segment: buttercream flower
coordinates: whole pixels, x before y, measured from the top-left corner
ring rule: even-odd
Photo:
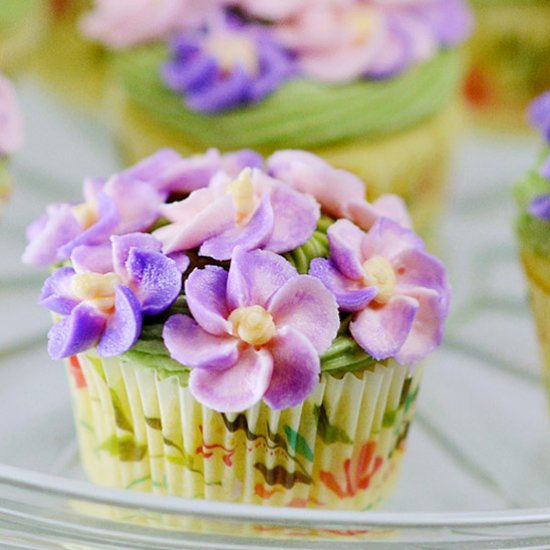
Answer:
[[[165,324],[163,338],[172,358],[192,368],[188,385],[196,399],[212,409],[223,412],[238,412],[254,405],[262,399],[272,408],[281,409],[298,405],[312,392],[318,383],[320,372],[320,355],[327,350],[336,335],[340,323],[337,305],[331,293],[315,278],[305,275],[298,275],[294,267],[282,257],[268,251],[247,252],[239,248],[234,253],[229,272],[220,267],[212,266],[193,271],[185,283],[185,293],[192,316],[174,315]]]
[[[244,25],[232,17],[221,23],[211,25],[201,30],[181,34],[172,41],[172,59],[163,67],[162,75],[165,82],[172,90],[182,95],[186,104],[190,109],[201,112],[219,112],[245,104],[257,102],[274,92],[295,71],[291,57],[273,38],[268,29],[253,25]]]
[[[529,118],[532,125],[539,130],[545,140],[550,141],[550,91],[547,91],[532,102],[529,108]]]
[[[545,194],[534,197],[530,202],[528,210],[531,215],[538,218],[550,221],[550,194]]]
[[[340,308],[354,314],[350,326],[350,332],[359,345],[377,360],[393,357],[402,364],[414,364],[435,349],[441,343],[444,321],[448,312],[450,290],[443,265],[438,260],[427,253],[422,240],[412,232],[387,219],[383,218],[376,222],[369,232],[365,233],[347,220],[339,220],[328,229],[330,252],[329,259],[316,258],[311,263],[310,274],[320,279],[335,296]]]
[[[92,39],[101,42],[114,49],[122,49],[151,41],[164,39],[179,31],[201,25],[210,17],[217,13],[222,2],[215,0],[203,0],[199,2],[190,0],[96,0],[94,9],[82,18],[81,25],[83,33]]]
[[[0,74],[0,158],[5,155],[11,154],[18,150],[23,144],[23,125],[16,97],[15,91],[10,81]]]
[[[171,223],[155,231],[155,236],[164,243],[164,253],[189,250],[200,247],[199,254],[219,260],[230,259],[235,248],[239,246],[247,250],[261,248],[280,253],[289,251],[305,243],[314,233],[320,213],[318,204],[313,198],[298,192],[282,182],[268,176],[260,170],[247,168],[234,180],[222,171],[216,174],[208,187],[194,191],[184,200],[165,205],[161,209],[162,213]]]
[[[149,234],[135,233],[119,237],[114,236],[110,247],[81,246],[74,249],[71,259],[73,267],[63,267],[56,270],[45,282],[40,299],[40,304],[64,317],[52,327],[48,334],[48,351],[52,358],[57,359],[68,357],[97,346],[97,353],[102,356],[116,356],[131,348],[140,334],[143,316],[159,314],[173,304],[181,289],[181,269],[186,267],[189,261],[177,263],[161,253],[161,244]]]
[[[329,6],[333,6],[349,4],[356,0],[279,0],[275,1],[271,0],[229,0],[228,5],[240,7],[245,13],[264,20],[273,21],[277,21],[292,18],[299,14],[299,13],[312,7],[316,4],[321,4]]]
[[[283,150],[275,153],[269,158],[267,163],[269,172],[272,176],[279,179],[292,186],[296,190],[313,196],[320,204],[324,213],[335,218],[348,218],[361,228],[367,231],[379,217],[389,218],[409,229],[412,225],[406,206],[401,198],[392,194],[383,195],[371,204],[365,198],[365,184],[355,175],[347,171],[335,168],[316,155],[308,152],[296,150]]]

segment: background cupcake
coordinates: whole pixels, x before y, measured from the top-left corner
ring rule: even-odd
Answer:
[[[308,153],[283,150],[266,161],[249,150],[226,156],[213,149],[204,155],[187,158],[165,149],[133,167],[106,180],[86,179],[83,204],[55,204],[29,228],[25,262],[58,266],[43,286],[40,302],[54,313],[56,322],[50,330],[48,347],[51,357],[67,359],[83,464],[92,480],[106,485],[201,498],[281,505],[361,509],[376,506],[387,497],[398,471],[422,373],[419,362],[439,345],[449,304],[449,291],[444,266],[426,252],[422,241],[408,228],[409,217],[400,199],[390,195],[368,204],[360,180]]]
[[[508,130],[516,130],[524,127],[524,113],[529,103],[550,86],[550,34],[547,29],[550,18],[550,4],[544,0],[473,0],[477,21],[477,30],[471,43],[472,66],[466,89],[466,94],[477,118],[485,124]]]
[[[133,4],[127,3],[125,32],[121,34],[120,13],[99,2],[86,20],[88,35],[115,51],[109,115],[128,159],[134,161],[162,146],[172,146],[183,152],[196,152],[212,145],[225,152],[249,146],[267,155],[279,147],[313,150],[337,166],[351,170],[367,182],[370,199],[388,191],[397,192],[406,199],[418,224],[427,224],[441,201],[441,185],[457,118],[454,101],[462,76],[460,45],[469,32],[470,20],[466,6],[459,0],[384,2],[362,0],[302,1],[271,6],[264,1],[206,2],[192,12],[184,2],[166,1],[154,5],[155,26],[148,24],[154,16],[145,9],[135,13]],[[156,32],[157,43],[139,47],[145,40],[150,41]]]

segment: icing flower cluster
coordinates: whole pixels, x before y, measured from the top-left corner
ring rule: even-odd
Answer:
[[[116,50],[147,42],[169,40],[171,57],[162,69],[162,76],[167,86],[182,96],[190,109],[201,112],[217,112],[260,101],[291,78],[303,78],[332,83],[340,83],[358,79],[386,79],[405,71],[408,67],[431,58],[441,49],[451,47],[465,40],[471,29],[471,16],[465,0],[208,0],[200,3],[187,0],[96,0],[96,7],[83,21],[84,33]]]
[[[50,205],[45,215],[29,226],[24,262],[55,268],[42,289],[40,303],[52,311],[57,319],[49,333],[49,354],[54,358],[65,358],[94,348],[99,356],[112,357],[129,351],[140,337],[143,322],[163,323],[163,341],[172,359],[191,369],[189,386],[198,401],[221,412],[239,412],[262,400],[276,410],[298,405],[313,391],[319,380],[322,357],[339,333],[346,331],[367,354],[380,361],[391,358],[411,366],[439,345],[449,304],[449,287],[442,263],[427,253],[422,240],[412,232],[407,212],[400,198],[388,195],[372,203],[366,202],[364,184],[351,173],[336,169],[311,153],[290,150],[277,152],[266,160],[249,150],[223,155],[216,150],[184,159],[168,148],[107,179],[86,179],[81,202]],[[321,215],[326,223],[329,253],[311,259],[308,274],[300,273],[284,254],[295,251],[319,233]],[[181,296],[187,308],[170,308]]]
[[[550,144],[550,92],[546,92],[535,100],[531,105],[529,111],[529,117],[532,124],[540,133],[546,142]],[[529,208],[529,213],[535,217],[550,221],[550,193],[537,196],[532,199]],[[540,172],[541,176],[550,181],[550,154],[541,167]]]
[[[15,91],[10,81],[0,74],[0,159],[15,152],[20,149],[23,143],[23,126]]]

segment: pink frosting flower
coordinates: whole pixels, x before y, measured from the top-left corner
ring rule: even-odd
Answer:
[[[199,254],[219,260],[228,260],[237,246],[250,250],[261,248],[280,253],[286,252],[303,244],[312,236],[319,218],[319,206],[313,198],[297,192],[287,185],[267,175],[259,169],[246,168],[235,180],[223,172],[217,172],[208,187],[194,191],[184,200],[166,205],[161,208],[163,215],[172,223],[157,230],[154,235],[163,242],[165,253],[188,250],[200,247]]]
[[[24,137],[22,120],[17,101],[15,91],[10,81],[0,74],[0,157],[16,152],[23,144]]]
[[[229,272],[220,267],[212,266],[193,271],[185,283],[185,293],[193,318],[185,315],[173,315],[164,326],[163,337],[172,358],[192,368],[188,385],[196,399],[212,409],[223,412],[237,412],[251,407],[262,399],[272,408],[281,409],[298,405],[312,392],[318,383],[320,371],[320,355],[327,350],[337,333],[339,322],[338,308],[334,298],[318,280],[306,275],[298,275],[294,267],[279,255],[266,251],[247,252],[239,248],[234,252]]]
[[[273,176],[289,184],[298,191],[311,195],[319,202],[324,213],[335,218],[348,218],[362,229],[369,230],[380,217],[385,217],[393,220],[406,228],[412,227],[408,211],[402,199],[396,195],[390,194],[384,195],[372,203],[365,200],[365,184],[357,177],[351,173],[344,170],[334,168],[318,156],[308,152],[296,150],[283,150],[275,153],[267,161],[269,173]]]
[[[444,322],[448,312],[450,291],[445,269],[441,262],[427,253],[422,240],[410,231],[387,219],[383,218],[376,222],[369,232],[365,233],[348,220],[339,220],[329,228],[328,235],[331,255],[329,259],[316,258],[311,263],[310,274],[320,279],[335,296],[340,308],[354,313],[350,328],[351,333],[360,346],[378,361],[392,357],[404,364],[413,364],[425,357],[439,345],[442,339]]]
[[[209,17],[217,13],[222,2],[221,0],[150,0],[95,0],[95,8],[83,18],[81,24],[83,33],[92,39],[103,43],[109,47],[116,49],[125,48],[151,41],[165,39],[175,32],[199,26]]]

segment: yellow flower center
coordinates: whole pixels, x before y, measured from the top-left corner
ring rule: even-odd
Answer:
[[[97,223],[99,214],[98,213],[97,204],[95,201],[90,203],[83,203],[72,208],[74,214],[77,219],[83,230],[87,229],[96,223]]]
[[[75,274],[71,280],[71,290],[74,295],[81,300],[90,302],[93,306],[102,311],[107,312],[111,311],[114,307],[115,301],[115,285],[119,283],[117,275],[113,273],[103,274],[91,273]]]
[[[233,335],[253,346],[261,346],[268,343],[276,334],[276,328],[270,313],[260,306],[255,306],[238,308],[231,313],[228,319],[233,327]]]
[[[365,274],[365,281],[368,286],[376,286],[379,292],[373,300],[379,304],[384,304],[388,302],[394,293],[396,284],[396,276],[394,270],[388,260],[381,256],[374,256],[363,263],[363,267]]]
[[[251,175],[252,177],[252,172],[250,168],[245,168],[236,179],[231,182],[228,186],[226,192],[232,196],[236,211],[237,223],[243,222],[254,210],[254,190]]]
[[[233,32],[225,32],[210,37],[206,40],[205,49],[209,53],[218,61],[223,71],[230,72],[238,65],[242,66],[248,74],[257,75],[259,71],[259,61],[255,45],[251,39],[241,33]]]
[[[351,10],[346,14],[345,19],[346,23],[351,29],[355,38],[354,42],[357,44],[361,44],[367,41],[375,31],[379,21],[373,9],[368,7],[358,7]]]

